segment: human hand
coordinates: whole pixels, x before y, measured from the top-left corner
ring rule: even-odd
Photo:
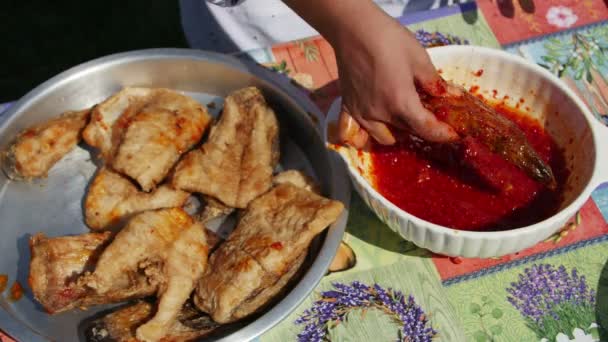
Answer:
[[[416,91],[415,81],[429,94],[437,94],[443,83],[424,48],[418,43],[413,34],[391,18],[382,18],[375,23],[375,27],[355,37],[340,37],[334,45],[339,70],[342,99],[342,105],[339,122],[339,136],[341,141],[358,148],[364,147],[370,135],[380,144],[391,145],[396,141],[388,126],[407,127],[420,137],[428,141],[441,142],[453,140],[458,137],[454,130],[447,124],[439,120],[430,112],[424,108]]]
[[[366,144],[370,135],[381,144],[393,144],[396,140],[387,126],[408,127],[422,138],[429,141],[440,142],[456,139],[457,135],[449,125],[440,121],[431,113],[423,107],[416,91],[415,81],[430,95],[438,95],[438,89],[442,81],[431,62],[426,50],[418,43],[413,34],[384,12],[370,0],[344,1],[310,0],[283,0],[287,4],[325,37],[334,49],[338,66],[342,96],[342,111],[340,115],[339,128],[341,140],[359,148]]]

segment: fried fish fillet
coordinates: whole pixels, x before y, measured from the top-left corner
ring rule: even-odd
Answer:
[[[278,123],[274,112],[267,104],[261,92],[256,87],[249,87],[234,92],[226,98],[222,114],[217,124],[212,128],[208,139],[199,150],[191,151],[178,163],[173,179],[173,186],[186,191],[200,193],[217,199],[229,207],[236,208],[245,208],[250,201],[271,188],[273,170],[278,161]]]
[[[199,221],[205,223],[219,217],[228,215],[234,212],[235,208],[230,207],[226,205],[212,197],[208,196],[204,196],[205,205],[200,213],[199,212],[198,219]]]
[[[102,253],[92,273],[88,273],[79,279],[78,283],[85,286],[101,296],[115,289],[129,289],[134,285],[130,278],[123,275],[136,275],[143,272],[148,278],[149,283],[157,285],[162,281],[162,264],[163,254],[184,231],[194,223],[190,216],[183,210],[178,208],[172,208],[144,212],[134,216],[116,236],[112,242]]]
[[[164,340],[165,336],[169,335],[171,328],[175,323],[184,305],[189,298],[196,284],[201,277],[206,267],[209,250],[205,234],[205,227],[199,223],[194,223],[186,231],[182,232],[163,257],[163,269],[162,282],[160,286],[158,308],[153,318],[138,328],[136,332],[137,339],[146,342]]]
[[[192,98],[168,89],[126,88],[94,108],[90,124],[84,129],[83,136],[86,142],[100,150],[103,158],[116,170],[138,182],[144,191],[150,191],[163,180],[182,154],[188,150],[201,139],[204,132],[211,122],[211,118],[204,107]]]
[[[310,244],[314,237],[337,219],[343,210],[343,205],[339,202],[325,198],[286,182],[276,186],[265,194],[252,201],[244,213],[237,226],[226,241],[211,255],[208,268],[198,285],[195,295],[195,304],[203,311],[209,313],[217,323],[226,323],[235,321],[252,313],[269,302],[289,280],[301,263]]]
[[[315,183],[313,179],[308,176],[301,171],[297,170],[287,170],[276,174],[273,178],[273,184],[275,185],[279,184],[290,183],[296,186],[307,190],[312,192],[316,194],[320,194],[320,190],[318,184]]]
[[[48,238],[41,233],[37,234],[30,238],[30,249],[31,257],[29,273],[29,284],[36,300],[51,314],[68,310],[80,306],[95,303],[95,298],[81,298],[85,294],[70,286],[70,282],[76,277],[93,268],[97,257],[110,239],[110,232],[52,238]]]
[[[154,293],[157,287],[150,283],[143,274],[124,275],[118,275],[116,279],[117,283],[124,283],[128,281],[131,285],[127,288],[116,287],[102,295],[94,293],[75,283],[76,278],[93,269],[100,255],[110,239],[110,232],[103,233],[92,233],[75,236],[68,236],[53,238],[48,238],[41,234],[37,234],[30,239],[31,259],[30,265],[29,284],[37,301],[51,314],[57,313],[80,307],[124,301],[133,298],[143,297]]]
[[[85,334],[87,341],[94,342],[133,342],[137,341],[135,334],[136,329],[150,318],[154,313],[154,305],[147,302],[141,301],[119,309],[89,323],[85,329]],[[218,324],[212,321],[210,317],[202,313],[188,303],[182,308],[173,324],[170,326],[162,340],[164,342],[178,342],[193,341],[204,336],[209,334],[217,328]]]
[[[233,313],[233,317],[246,317],[265,308],[271,303],[273,299],[278,297],[280,294],[285,292],[286,288],[289,284],[302,270],[302,266],[306,258],[307,252],[304,252],[296,258],[291,264],[287,272],[280,276],[278,280],[274,281],[274,283],[266,287],[263,287],[260,292],[246,300],[237,307]]]
[[[85,220],[87,224],[91,229],[96,230],[108,229],[134,214],[148,210],[177,207],[183,206],[189,196],[189,193],[174,189],[166,185],[161,186],[149,193],[141,191],[130,181],[119,174],[112,171],[107,168],[103,167],[97,174],[90,186],[84,203]]]
[[[95,106],[92,111],[90,123],[87,125],[82,133],[84,141],[89,145],[97,148],[100,152],[103,159],[107,161],[111,161],[122,139],[124,132],[133,116],[137,114],[156,93],[155,89],[143,88],[135,88],[127,87]]]
[[[45,177],[54,165],[77,145],[80,140],[81,132],[89,120],[90,109],[67,112],[46,122],[35,125],[21,132],[5,153],[3,157],[3,170],[9,178],[18,180]]]

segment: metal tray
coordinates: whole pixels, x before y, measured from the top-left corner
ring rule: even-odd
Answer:
[[[35,88],[6,112],[0,120],[0,148],[5,148],[21,129],[67,110],[85,108],[99,102],[125,86],[165,87],[184,92],[205,104],[211,101],[218,103],[232,91],[245,86],[254,85],[260,87],[276,112],[281,126],[281,167],[302,169],[318,180],[325,196],[339,200],[348,205],[350,197],[350,185],[341,161],[338,157],[327,150],[320,134],[322,115],[303,93],[287,79],[251,62],[224,55],[188,49],[154,49],[123,53],[101,58],[78,66],[64,72]],[[9,275],[9,287],[16,279],[25,289],[24,297],[14,303],[0,296],[0,328],[20,341],[84,341],[80,326],[83,320],[108,307],[69,312],[52,316],[46,314],[34,300],[27,283],[30,256],[28,242],[30,236],[40,231],[49,236],[58,236],[88,232],[83,220],[82,203],[86,188],[96,168],[92,160],[93,153],[80,145],[53,168],[46,179],[29,183],[13,182],[0,174],[0,252],[0,273]],[[343,235],[348,214],[346,209],[340,219],[314,242],[306,272],[288,294],[262,314],[247,322],[236,325],[212,340],[243,341],[255,338],[284,319],[309,294],[324,275],[335,253]]]

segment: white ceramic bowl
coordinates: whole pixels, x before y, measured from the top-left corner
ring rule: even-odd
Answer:
[[[522,58],[500,50],[471,46],[448,46],[428,49],[435,67],[442,70],[442,77],[468,87],[475,85],[480,87],[479,93],[492,95],[492,91],[497,90],[499,99],[506,95],[518,102],[521,97],[530,109],[527,114],[539,120],[560,146],[565,149],[566,164],[570,171],[564,195],[564,200],[558,213],[536,224],[506,231],[484,232],[462,231],[434,224],[414,216],[392,204],[374,189],[370,171],[370,159],[367,153],[361,153],[345,147],[338,147],[338,151],[347,164],[353,185],[363,199],[379,218],[402,237],[422,247],[443,255],[470,257],[487,257],[500,256],[520,251],[544,240],[561,228],[589,198],[591,192],[601,183],[608,180],[608,129],[597,120],[573,91],[547,70]],[[337,121],[340,105],[339,99],[332,105],[325,124],[325,138],[327,143],[329,128]],[[478,77],[473,73],[483,68],[483,74]]]

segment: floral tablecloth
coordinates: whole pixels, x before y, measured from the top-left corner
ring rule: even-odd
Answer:
[[[521,252],[499,258],[483,259],[450,258],[432,254],[400,238],[376,218],[357,195],[353,194],[345,242],[355,254],[357,260],[349,270],[329,274],[305,302],[283,322],[260,337],[260,341],[320,340],[325,337],[335,341],[376,341],[401,339],[411,341],[608,341],[608,183],[594,191],[590,199],[562,230],[542,243]],[[529,59],[554,72],[582,98],[599,120],[608,123],[608,3],[602,0],[519,1],[503,0],[482,0],[475,3],[412,14],[399,19],[413,31],[424,45],[469,44],[501,48]],[[321,38],[316,38],[249,52],[247,56],[298,82],[325,113],[339,92],[336,82],[337,70],[331,47]],[[11,341],[8,337],[0,335],[0,341]]]

